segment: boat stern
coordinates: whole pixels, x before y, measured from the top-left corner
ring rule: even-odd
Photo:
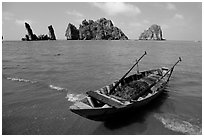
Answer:
[[[110,113],[112,112],[112,108],[109,106],[103,105],[105,106],[101,107],[95,108],[88,105],[82,102],[77,102],[75,103],[71,106],[69,108],[71,112],[72,110],[72,112],[85,118],[97,121],[104,121],[107,117],[109,114]]]

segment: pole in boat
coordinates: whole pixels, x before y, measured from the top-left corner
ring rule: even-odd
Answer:
[[[167,80],[167,83],[169,81],[171,76],[174,69],[174,66],[171,71]]]
[[[116,84],[110,91],[109,94],[111,94],[115,89],[123,80],[129,73],[139,62],[143,57],[147,54],[145,50],[145,53],[137,60],[136,61],[136,62],[129,70]]]
[[[137,65],[137,74],[139,74],[139,62]],[[136,61],[137,63],[137,58]]]
[[[159,81],[169,73],[170,71],[173,71],[174,68],[181,60],[182,62],[181,57],[179,57],[179,60],[171,67],[172,68],[168,70],[158,81]],[[171,73],[172,73],[172,72],[171,72]]]
[[[173,71],[174,68],[181,60],[182,62],[181,57],[179,57],[179,59],[167,72],[155,82],[151,84],[151,85],[144,89],[138,94],[134,97],[133,96],[134,100],[136,100],[141,96],[144,94],[151,88],[166,76],[170,71]],[[171,75],[171,74],[170,73],[170,75]],[[171,72],[171,73],[172,73],[172,72]]]
[[[178,62],[182,61],[180,56],[179,59],[175,64],[168,72],[171,71],[169,76],[167,80],[167,82],[168,82],[171,76],[174,69],[174,68]],[[167,72],[166,74],[168,74]]]

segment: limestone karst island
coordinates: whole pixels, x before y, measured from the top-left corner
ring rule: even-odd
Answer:
[[[86,21],[86,19],[82,21],[82,22],[79,26],[79,28],[76,28],[74,24],[69,23],[66,30],[65,31],[65,36],[67,40],[128,40],[128,37],[123,33],[121,29],[113,25],[112,21],[105,18],[101,18],[95,21],[91,20]],[[46,40],[56,40],[56,37],[52,25],[48,26],[49,33],[47,34],[38,35],[34,34],[29,24],[25,22],[25,27],[27,31],[27,33],[23,39],[22,37],[22,41],[27,41]],[[139,37],[139,40],[165,40],[162,36],[162,31],[160,26],[156,24],[150,26],[147,30],[144,30]]]
[[[69,23],[67,28],[65,36],[67,37],[67,40],[127,40],[128,38],[118,27],[114,26],[111,20],[108,20],[104,18],[101,18],[96,21],[90,20],[89,21],[85,20],[82,21],[82,25],[81,23],[78,30],[74,25],[73,25]]]
[[[29,41],[44,40],[56,40],[56,39],[53,27],[51,26],[53,25],[48,26],[49,34],[48,35],[46,34],[47,35],[41,34],[43,35],[36,36],[36,34],[34,34],[29,24],[25,22],[25,27],[28,33],[28,34],[25,35],[25,38],[22,38],[22,41]]]
[[[139,36],[139,40],[165,40],[162,36],[162,31],[160,26],[155,24],[151,25],[146,31],[145,29],[143,33],[141,33],[141,35]]]

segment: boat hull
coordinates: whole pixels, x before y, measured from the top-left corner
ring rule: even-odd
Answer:
[[[112,119],[121,115],[123,115],[123,113],[127,113],[128,111],[132,111],[137,110],[137,109],[142,107],[148,104],[160,95],[164,90],[165,86],[162,87],[164,88],[160,88],[157,93],[156,93],[150,97],[141,101],[138,101],[134,103],[128,105],[124,107],[118,108],[111,107],[107,108],[96,108],[84,109],[80,109],[74,108],[74,107],[70,109],[71,111],[83,117],[96,121],[107,121]],[[163,83],[166,84],[168,83]]]
[[[132,101],[131,101],[123,106],[120,107],[116,106],[114,108],[114,103],[109,103],[108,105],[98,106],[91,105],[91,103],[88,103],[82,101],[84,100],[74,103],[71,107],[70,105],[70,110],[75,113],[81,116],[92,120],[99,121],[106,121],[118,116],[123,115],[121,114],[126,113],[130,110],[131,111],[137,111],[137,109],[146,105],[159,96],[164,90],[168,82],[168,75],[166,75],[163,79],[158,82],[150,89],[151,93],[150,92],[144,97],[141,98],[143,99],[139,99]],[[135,74],[128,77],[124,79],[124,83],[128,83],[135,80],[140,80],[140,79],[150,75],[151,74],[155,73],[153,72],[158,72],[158,75],[162,76],[162,72],[166,72],[167,71],[166,67],[165,69],[161,68],[162,69],[154,69],[146,71],[144,71],[139,74]],[[92,92],[102,93],[107,96],[110,97],[107,95],[110,93],[110,89],[114,86],[115,83],[114,83]],[[85,99],[87,100],[91,99],[90,98],[88,94]],[[122,84],[119,86],[123,86]],[[106,101],[105,105],[107,103]],[[112,100],[109,98],[107,100],[109,99]],[[113,106],[110,105],[112,104]]]

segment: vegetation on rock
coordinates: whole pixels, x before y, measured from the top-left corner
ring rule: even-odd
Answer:
[[[85,20],[82,21],[82,25],[81,23],[78,30],[74,25],[73,25],[69,23],[69,24],[66,31],[65,36],[70,40],[77,40],[75,39],[82,40],[127,40],[128,38],[119,28],[115,27],[114,26],[111,20],[108,20],[104,18],[101,18],[96,21],[90,20],[89,21]]]

